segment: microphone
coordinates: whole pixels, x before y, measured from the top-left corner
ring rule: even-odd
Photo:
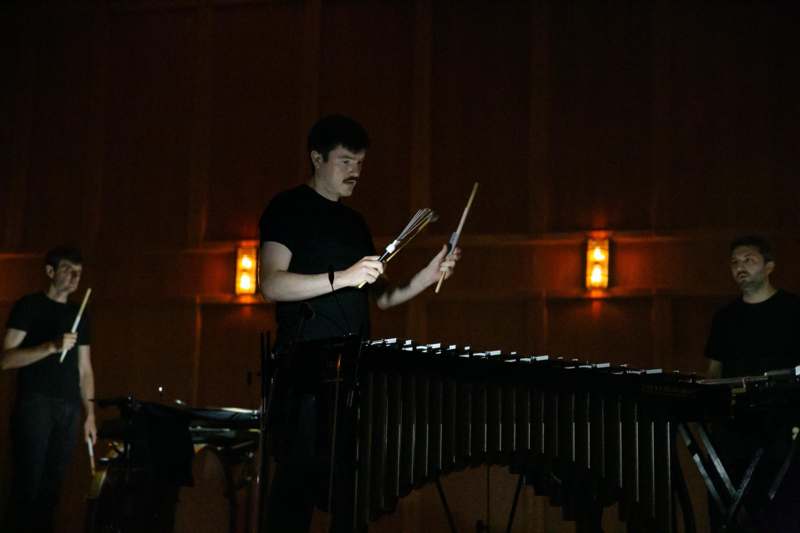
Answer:
[[[331,289],[331,293],[334,299],[339,310],[346,327],[348,335],[352,335],[352,329],[350,325],[345,312],[338,299],[336,292],[334,288],[334,270],[333,265],[328,264],[328,278]]]

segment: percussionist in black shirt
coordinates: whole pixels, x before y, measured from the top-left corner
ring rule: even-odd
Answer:
[[[367,338],[369,334],[369,298],[372,293],[379,308],[386,309],[408,301],[438,281],[441,273],[449,278],[461,253],[457,248],[449,253],[446,246],[405,285],[393,286],[383,283],[384,265],[378,260],[368,227],[359,213],[340,202],[341,198],[351,196],[358,182],[369,141],[366,131],[359,123],[345,116],[333,115],[320,119],[309,131],[308,146],[312,175],[307,183],[279,194],[268,205],[260,220],[260,288],[264,297],[276,303],[276,319],[278,326],[276,350],[282,350],[295,340],[314,340],[354,333]],[[308,530],[314,501],[314,467],[311,463],[314,435],[313,421],[316,411],[312,398],[303,398],[295,408],[294,417],[297,426],[290,440],[290,456],[280,462],[270,495],[268,531],[303,532]],[[335,516],[345,514],[340,507]]]
[[[78,249],[59,247],[47,252],[45,270],[49,283],[47,290],[25,296],[15,303],[9,316],[0,359],[2,369],[17,369],[17,390],[11,421],[13,472],[9,510],[9,532],[57,532],[53,520],[61,483],[77,441],[82,403],[84,410],[83,437],[93,445],[96,441],[96,427],[92,400],[94,396],[94,378],[90,353],[88,318],[84,315],[76,333],[69,333],[78,312],[78,305],[68,302],[68,296],[77,289],[82,271],[82,259]],[[67,351],[64,360],[60,361],[62,351]]]
[[[773,286],[769,279],[776,265],[770,242],[760,236],[745,236],[734,240],[730,246],[730,271],[742,295],[715,313],[706,347],[706,355],[709,360],[708,377],[761,376],[767,371],[790,368],[800,364],[800,297]],[[798,498],[797,466],[791,468],[773,504],[767,505],[766,494],[789,448],[793,422],[776,413],[734,421],[716,429],[715,439],[722,459],[737,485],[757,448],[765,448],[765,454],[752,482],[751,496],[746,503],[757,531],[800,531],[800,502]]]

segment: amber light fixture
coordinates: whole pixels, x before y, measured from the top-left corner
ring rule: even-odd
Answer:
[[[609,267],[610,263],[609,242],[608,238],[591,237],[587,239],[586,252],[586,288],[589,290],[603,290],[608,288],[609,282]]]
[[[257,260],[256,248],[252,246],[241,246],[237,248],[236,273],[236,284],[235,291],[237,295],[254,295],[256,291]]]

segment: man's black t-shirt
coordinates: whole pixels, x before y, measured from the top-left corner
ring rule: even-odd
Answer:
[[[77,343],[65,356],[63,363],[59,363],[60,353],[52,354],[34,363],[18,369],[17,398],[23,398],[36,394],[57,398],[80,400],[80,391],[77,346],[90,344],[88,315],[84,313],[79,326]],[[58,336],[70,331],[80,306],[73,303],[60,303],[49,298],[41,292],[25,296],[16,302],[12,309],[7,322],[7,328],[25,331],[25,336],[19,347],[24,348],[55,340]]]
[[[784,291],[780,290],[764,302],[753,304],[746,303],[740,298],[717,311],[713,318],[711,330],[705,350],[706,357],[722,361],[723,377],[732,377],[761,375],[766,371],[792,367],[800,365],[800,297]]]
[[[293,253],[288,271],[300,274],[319,274],[346,269],[364,256],[376,254],[372,238],[363,217],[354,210],[340,203],[328,200],[307,185],[302,185],[278,194],[268,205],[260,219],[260,240],[279,242]],[[280,350],[295,337],[299,340],[311,340],[339,336],[351,333],[369,336],[369,308],[367,288],[362,289],[350,288],[336,290],[336,296],[330,293],[301,302],[277,302],[276,307],[276,318],[278,325],[277,346]],[[305,314],[307,318],[300,331],[301,319]]]

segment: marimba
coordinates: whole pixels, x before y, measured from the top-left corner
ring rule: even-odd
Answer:
[[[719,434],[713,440],[703,424],[679,424],[678,432],[701,476],[719,516],[720,525],[729,528],[740,520],[740,511],[746,502],[752,506],[750,511],[762,511],[768,507],[789,479],[788,492],[796,492],[798,487],[797,474],[788,475],[797,452],[797,437],[800,433],[800,415],[797,408],[800,403],[800,366],[792,368],[772,370],[762,375],[701,380],[702,385],[730,390],[732,397],[731,419],[717,429]],[[723,447],[720,451],[712,440]]]
[[[251,531],[250,500],[256,489],[256,459],[259,443],[259,412],[237,408],[197,408],[178,403],[168,405],[141,401],[128,397],[95,401],[99,407],[116,407],[120,412],[120,417],[105,421],[101,427],[99,438],[105,441],[87,500],[85,533],[180,533],[190,531],[194,533]]]
[[[330,447],[354,453],[356,467],[354,489],[357,531],[396,507],[399,498],[449,472],[481,464],[506,465],[563,509],[565,518],[585,522],[605,506],[619,502],[620,518],[649,532],[673,531],[673,481],[676,464],[674,445],[677,423],[725,416],[730,410],[730,390],[698,384],[694,376],[550,357],[478,351],[452,345],[422,344],[394,339],[361,342],[350,337],[298,344],[282,361],[285,382],[319,395],[318,405],[329,406],[322,431],[332,435]],[[341,435],[341,428],[347,428],[353,435]]]

